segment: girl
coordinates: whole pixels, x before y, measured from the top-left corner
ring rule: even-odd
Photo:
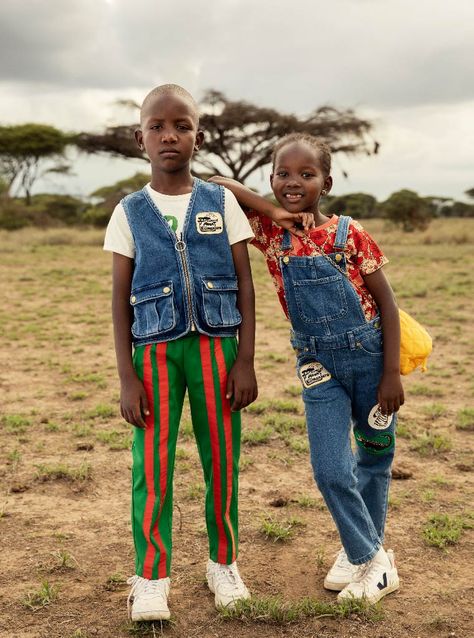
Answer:
[[[399,368],[400,338],[398,309],[392,290],[381,269],[387,260],[369,234],[350,217],[326,216],[319,210],[320,198],[328,193],[332,187],[330,151],[324,143],[310,135],[292,134],[283,138],[275,147],[272,160],[271,186],[281,209],[234,181],[218,177],[212,179],[232,190],[241,204],[251,209],[248,214],[255,236],[253,242],[264,254],[282,306],[292,325],[291,342],[297,354],[297,370],[302,386],[313,471],[317,484],[336,523],[343,546],[324,581],[324,587],[339,592],[338,600],[365,598],[372,604],[400,586],[392,550],[385,551],[383,544],[391,468],[394,452],[396,413],[404,400]],[[353,428],[357,451],[352,453],[350,438]],[[304,222],[307,233],[297,230],[297,222]]]

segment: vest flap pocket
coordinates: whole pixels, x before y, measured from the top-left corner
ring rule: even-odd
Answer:
[[[209,326],[213,327],[228,326],[236,326],[240,324],[241,320],[241,316],[237,308],[237,294],[238,288],[237,277],[233,276],[212,276],[202,278],[203,290],[203,303],[205,319]]]
[[[218,276],[216,277],[203,278],[203,282],[205,287],[208,291],[237,291],[238,289],[237,277],[226,277]]]
[[[132,334],[137,338],[147,337],[165,332],[173,328],[176,323],[176,319],[173,298],[173,285],[172,281],[165,281],[137,290],[133,291],[130,297],[130,302],[134,309],[134,321],[132,325]]]
[[[143,288],[131,293],[130,302],[132,306],[134,306],[143,302],[165,296],[171,296],[173,289],[173,285],[171,281],[167,282],[169,281]]]

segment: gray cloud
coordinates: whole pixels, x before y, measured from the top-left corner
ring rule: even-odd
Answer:
[[[437,0],[420,0],[416,3],[405,0],[339,0],[329,3],[318,0],[299,0],[290,4],[281,0],[186,0],[158,3],[154,0],[73,0],[23,1],[3,0],[0,11],[0,36],[1,78],[13,82],[34,83],[39,82],[68,87],[125,89],[129,87],[143,87],[144,91],[156,83],[173,80],[184,84],[196,93],[210,87],[222,89],[232,96],[295,111],[306,111],[325,102],[347,106],[369,105],[373,107],[458,101],[473,98],[472,84],[466,79],[474,76],[474,18],[471,0],[457,0],[455,12],[451,4]]]

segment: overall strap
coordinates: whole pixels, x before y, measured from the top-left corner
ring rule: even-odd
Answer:
[[[291,235],[287,229],[285,229],[283,235],[282,243],[281,246],[281,250],[284,251],[291,249],[292,245],[292,240]]]
[[[344,251],[346,246],[350,223],[352,219],[350,216],[346,216],[342,215],[339,218],[335,241],[334,248],[336,252]]]

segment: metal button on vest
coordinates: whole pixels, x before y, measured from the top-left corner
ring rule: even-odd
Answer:
[[[291,259],[287,256],[286,255],[283,259],[283,262],[286,264],[288,264],[290,260]]]
[[[377,330],[380,326],[380,321],[377,320],[374,324],[374,326]]]
[[[131,303],[135,303],[136,301],[136,297],[133,295],[131,298]]]
[[[170,291],[171,290],[170,287],[167,286],[163,288],[163,293],[168,294]]]
[[[336,262],[340,262],[342,259],[342,255],[339,253],[335,255],[335,258]]]
[[[214,286],[212,282],[207,282],[207,287],[210,289],[212,289]]]

